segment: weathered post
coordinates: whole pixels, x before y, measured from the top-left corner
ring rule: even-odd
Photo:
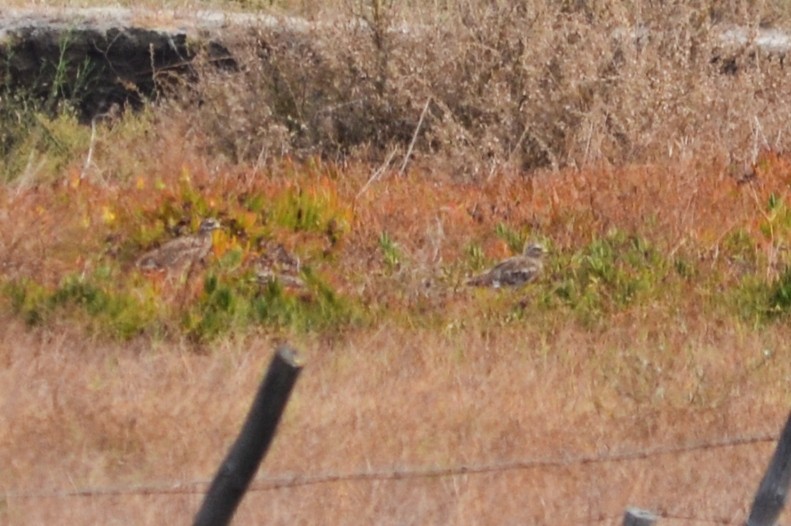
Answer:
[[[756,493],[746,526],[774,526],[777,519],[783,509],[791,480],[791,413],[788,418],[771,461]]]
[[[228,524],[270,445],[279,421],[302,366],[296,351],[286,346],[282,346],[277,349],[266,375],[259,388],[241,432],[217,472],[194,522],[194,526],[215,526]]]
[[[648,511],[631,507],[626,509],[623,521],[623,526],[653,526],[657,521],[657,516]]]

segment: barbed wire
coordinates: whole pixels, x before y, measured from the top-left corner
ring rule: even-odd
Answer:
[[[686,514],[671,513],[659,511],[655,511],[651,510],[657,517],[670,520],[683,521],[687,523],[692,522],[715,524],[727,526],[736,525],[742,525],[744,521],[729,519],[718,517],[702,517]]]
[[[660,519],[676,521],[682,521],[685,523],[695,523],[716,524],[726,526],[744,525],[744,520],[737,520],[732,518],[716,517],[707,517],[690,514],[683,514],[679,512],[672,512],[662,509],[651,509],[650,513]],[[608,522],[616,522],[620,524],[624,517],[624,513],[614,514],[601,511],[594,515],[589,514],[585,516],[573,521],[574,524],[584,524]]]
[[[650,510],[657,518],[676,521],[682,521],[686,523],[695,523],[716,524],[726,526],[731,526],[742,525],[743,521],[734,520],[717,517],[704,517],[685,514],[678,514],[658,512],[654,510]],[[621,524],[624,514],[609,514],[601,513],[592,517],[590,516],[580,517],[572,522],[575,524],[584,524],[608,522],[615,522]]]
[[[599,454],[569,456],[554,458],[516,460],[470,465],[459,465],[447,467],[407,468],[394,468],[383,470],[371,470],[360,472],[315,474],[316,475],[297,474],[268,479],[258,479],[254,481],[248,491],[260,491],[348,481],[377,481],[448,477],[534,469],[563,468],[593,464],[645,460],[662,455],[687,453],[702,450],[741,446],[764,442],[776,442],[777,435],[761,434],[741,437],[734,437],[713,441],[699,441],[681,445],[663,446],[648,449]]]
[[[445,467],[400,467],[352,472],[296,473],[256,478],[247,491],[266,491],[343,482],[391,481],[448,477],[538,469],[566,468],[599,464],[647,460],[658,456],[684,454],[698,451],[742,446],[777,441],[777,434],[763,433],[681,444],[660,446],[644,449],[601,452],[595,454],[567,455],[561,457],[524,459],[476,464],[462,464]],[[67,490],[16,491],[12,490],[1,493],[7,499],[32,499],[134,495],[157,495],[206,493],[212,479],[197,479],[190,481],[160,482],[141,485],[88,487]]]

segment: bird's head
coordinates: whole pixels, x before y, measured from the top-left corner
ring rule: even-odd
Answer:
[[[220,222],[216,219],[211,217],[203,219],[200,225],[199,229],[199,233],[204,234],[221,228]]]
[[[532,258],[541,258],[545,255],[547,251],[543,245],[535,242],[530,242],[525,245],[523,252],[524,256]]]

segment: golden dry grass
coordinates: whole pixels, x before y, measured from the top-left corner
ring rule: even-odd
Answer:
[[[593,335],[561,321],[552,333],[529,325],[498,332],[477,327],[454,333],[403,329],[387,324],[326,343],[312,337],[296,341],[308,359],[260,476],[333,473],[488,464],[527,459],[560,459],[654,448],[757,434],[776,435],[787,413],[791,357],[786,345],[788,329],[780,325],[762,334],[727,324],[695,323],[692,328],[680,326],[674,318],[644,319],[653,313],[644,312]],[[5,492],[67,491],[84,488],[129,488],[209,479],[233,439],[270,357],[272,343],[266,335],[227,340],[210,355],[195,354],[182,345],[141,342],[123,346],[91,341],[65,330],[31,333],[9,319],[3,326],[0,386],[3,403],[0,439],[1,485]],[[645,460],[508,471],[415,480],[349,481],[250,493],[238,513],[237,524],[345,523],[410,524],[590,523],[602,516],[612,525],[627,504],[638,504],[670,515],[741,520],[774,445],[770,443],[657,456]],[[28,499],[7,494],[2,512],[5,523],[156,524],[175,519],[185,521],[197,510],[201,494],[116,495]]]
[[[350,228],[334,258],[320,264],[329,281],[381,313],[373,326],[336,332],[299,334],[263,328],[221,338],[202,352],[179,340],[142,337],[120,344],[90,336],[64,319],[31,331],[7,313],[2,324],[0,453],[3,521],[13,524],[64,522],[158,524],[171,519],[188,520],[200,505],[201,493],[156,493],[156,488],[210,478],[236,433],[277,338],[286,335],[307,354],[307,363],[260,476],[346,473],[484,465],[523,460],[576,458],[756,435],[775,436],[787,412],[791,366],[784,323],[755,326],[707,304],[697,285],[689,285],[687,300],[659,299],[609,314],[600,326],[584,327],[562,311],[528,311],[519,322],[497,321],[521,295],[486,296],[445,289],[427,299],[420,295],[422,280],[462,257],[464,244],[476,240],[493,259],[509,253],[493,227],[503,221],[550,238],[559,252],[571,251],[613,228],[633,229],[667,248],[681,243],[706,266],[730,268],[711,254],[731,229],[745,229],[764,251],[777,246],[759,227],[767,220],[762,205],[771,193],[786,196],[786,160],[771,153],[756,167],[757,180],[741,185],[712,164],[637,166],[539,174],[529,179],[503,175],[477,186],[437,177],[387,175],[360,194],[369,172],[350,166],[339,179],[330,165],[245,179],[243,169],[216,176],[195,165],[187,170],[204,198],[222,208],[222,197],[257,190],[273,196],[292,184],[307,192],[330,188],[339,201],[351,203]],[[774,445],[765,443],[624,461],[418,479],[338,482],[254,492],[246,496],[237,517],[238,524],[278,523],[477,524],[617,523],[624,506],[634,503],[669,515],[741,521]],[[184,161],[175,156],[146,178],[116,185],[81,182],[6,189],[4,237],[6,277],[22,274],[55,284],[62,275],[97,263],[89,253],[113,242],[113,224],[174,197]],[[405,263],[394,274],[387,271],[375,240],[388,230],[405,255]],[[131,494],[24,498],[18,494],[83,489],[133,489]],[[313,240],[298,233],[284,239],[294,246]],[[154,487],[154,494],[134,494],[136,486]],[[440,322],[421,322],[421,311],[439,318]]]
[[[787,329],[779,324],[762,333],[728,317],[697,311],[698,303],[676,313],[651,304],[611,317],[609,327],[589,332],[569,320],[540,317],[502,328],[478,319],[474,299],[463,294],[443,299],[449,323],[445,329],[410,329],[387,319],[377,326],[327,340],[318,335],[298,338],[296,344],[307,351],[308,363],[264,470],[265,474],[353,472],[396,467],[456,466],[594,454],[777,431],[788,397]],[[119,347],[59,326],[30,333],[9,319],[3,339],[3,419],[4,488],[17,492],[90,487],[125,487],[209,478],[236,431],[271,350],[267,333],[223,340],[207,355],[196,354],[189,345],[143,340]],[[430,276],[434,266],[458,257],[464,242],[478,238],[495,258],[508,249],[492,234],[497,221],[532,225],[562,248],[574,247],[614,226],[641,225],[664,244],[687,236],[694,247],[708,247],[735,226],[754,231],[767,193],[783,189],[784,160],[771,157],[754,188],[740,186],[716,170],[691,170],[687,167],[639,167],[541,175],[529,181],[505,177],[479,187],[421,177],[386,178],[355,201],[353,228],[333,268],[340,285],[367,293],[371,304],[397,308],[409,300],[409,275],[386,276],[374,242],[379,231],[389,230],[412,260],[411,272]],[[238,522],[421,523],[585,522],[618,515],[626,504],[635,503],[671,514],[734,519],[742,515],[771,449],[769,444],[619,463],[507,472],[412,481],[347,482],[252,493],[239,511]],[[19,241],[13,254],[18,263],[40,261],[34,273],[52,278],[81,262],[70,251],[43,249],[82,236],[78,210],[90,200],[95,223],[87,246],[102,239],[102,205],[117,201],[117,190],[82,184],[71,187],[41,188],[8,196],[18,213],[7,235]],[[200,494],[29,499],[7,497],[5,515],[11,523],[68,522],[159,523],[171,517],[189,517],[198,506]],[[338,183],[340,196],[355,196],[366,175],[352,171]],[[204,180],[193,170],[207,196],[222,194],[228,182]],[[687,214],[661,215],[680,196],[688,196]],[[129,208],[145,200],[152,185],[142,185],[138,195],[125,191]],[[652,211],[658,218],[653,231],[639,221]],[[302,184],[329,184],[329,179],[310,176]],[[662,172],[665,184],[651,185]],[[276,175],[269,184],[284,184]]]

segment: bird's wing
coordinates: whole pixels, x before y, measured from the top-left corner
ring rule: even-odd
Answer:
[[[499,263],[487,272],[475,277],[468,281],[468,285],[479,286],[514,286],[530,282],[537,276],[541,269],[541,263],[528,258],[516,256]]]
[[[507,265],[503,265],[499,270],[499,280],[502,285],[507,286],[514,286],[527,283],[535,279],[540,271],[540,266],[534,261],[527,259],[520,259],[503,263],[510,263]]]
[[[264,267],[258,269],[256,272],[256,277],[259,283],[264,284],[268,284],[272,282],[279,282],[284,288],[301,289],[305,287],[305,283],[298,275],[291,273],[286,273],[276,272],[270,267]]]
[[[202,240],[197,236],[188,236],[170,240],[158,248],[148,252],[139,259],[137,264],[140,269],[147,270],[151,270],[176,265],[188,258],[190,258],[203,248]]]
[[[498,269],[499,265],[483,273],[473,277],[467,281],[467,284],[471,286],[491,286],[498,281],[500,273]]]
[[[198,236],[187,236],[174,239],[164,244],[160,249],[163,252],[179,252],[184,251],[186,252],[192,249],[202,248],[203,240]]]

